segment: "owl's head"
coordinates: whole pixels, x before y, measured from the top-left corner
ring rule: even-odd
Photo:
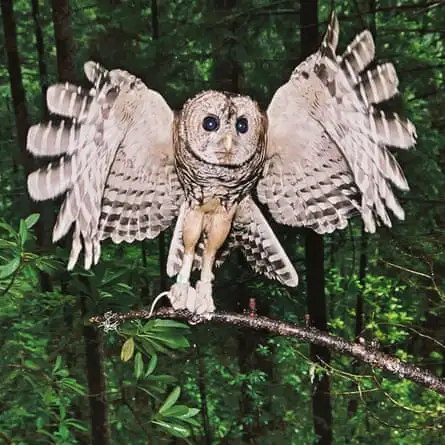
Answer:
[[[179,135],[186,146],[195,156],[210,164],[236,166],[248,161],[261,151],[265,150],[265,135],[267,124],[267,120],[259,108],[257,103],[247,96],[236,95],[214,91],[207,91],[197,95],[186,102],[182,110],[179,128]]]

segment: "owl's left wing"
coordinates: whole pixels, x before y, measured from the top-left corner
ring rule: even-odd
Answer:
[[[409,188],[399,164],[386,146],[408,148],[414,145],[416,138],[415,129],[412,123],[393,114],[378,110],[373,106],[389,99],[397,93],[398,79],[393,64],[387,63],[366,71],[367,67],[373,59],[375,48],[371,33],[365,30],[353,40],[341,57],[336,55],[339,29],[336,17],[332,15],[326,33],[319,50],[304,61],[294,70],[289,81],[277,90],[267,110],[269,123],[266,167],[256,189],[261,202],[267,204],[273,217],[279,222],[288,225],[309,227],[319,233],[328,233],[338,228],[346,227],[348,217],[355,213],[360,213],[369,232],[375,231],[377,216],[386,226],[392,226],[386,208],[390,209],[400,220],[404,218],[403,210],[397,201],[391,188],[391,183],[404,191]]]
[[[28,132],[27,149],[36,156],[59,157],[56,161],[32,173],[28,179],[28,191],[34,200],[51,199],[65,193],[65,197],[53,231],[53,240],[56,241],[65,235],[74,223],[73,240],[68,269],[73,268],[82,249],[85,253],[85,269],[97,263],[100,255],[100,241],[109,237],[115,242],[140,240],[146,238],[153,238],[169,226],[177,215],[183,198],[183,192],[174,169],[173,138],[174,114],[160,94],[146,87],[141,80],[123,70],[107,70],[92,61],[85,64],[85,74],[95,87],[88,91],[70,84],[52,86],[48,89],[47,101],[50,112],[63,116],[59,122],[34,125]]]

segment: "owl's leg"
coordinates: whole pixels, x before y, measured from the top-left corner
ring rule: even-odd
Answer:
[[[200,279],[196,285],[197,299],[196,313],[213,312],[215,309],[212,294],[212,283],[214,278],[213,267],[217,251],[222,245],[226,239],[231,229],[231,224],[236,208],[235,206],[227,211],[222,210],[207,217],[204,227],[207,235],[202,259],[202,267]]]
[[[197,244],[200,238],[203,228],[203,221],[204,215],[201,211],[189,208],[185,210],[182,231],[184,250],[183,260],[181,268],[178,274],[176,283],[170,289],[169,295],[171,303],[174,309],[187,309],[192,312],[196,312],[195,308],[196,304],[196,292],[194,288],[190,286],[190,276],[192,268],[195,250]]]

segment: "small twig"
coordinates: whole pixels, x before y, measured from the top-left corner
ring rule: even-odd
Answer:
[[[390,266],[409,273],[420,276],[425,278],[429,279],[433,278],[430,275],[407,268],[403,266],[398,265],[384,260],[380,260],[384,263]]]
[[[151,314],[146,310],[140,310],[123,313],[113,313],[113,320],[119,323],[133,320],[157,318],[174,319],[194,323],[204,323],[227,324],[239,327],[245,327],[257,330],[261,330],[287,337],[293,337],[317,345],[326,347],[338,353],[354,357],[371,366],[383,369],[399,377],[413,381],[440,394],[445,395],[445,380],[438,377],[429,371],[406,363],[397,358],[381,352],[374,347],[345,340],[314,328],[301,327],[264,317],[251,317],[247,315],[221,312],[217,312],[200,317],[185,310],[176,310],[163,308]],[[90,317],[90,322],[96,324],[103,324],[106,319],[102,316]]]

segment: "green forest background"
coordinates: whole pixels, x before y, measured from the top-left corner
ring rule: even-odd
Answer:
[[[128,245],[104,243],[101,263],[88,273],[79,266],[71,273],[66,272],[69,239],[52,247],[50,237],[58,202],[42,205],[31,203],[26,192],[26,174],[36,166],[25,150],[28,126],[48,117],[44,99],[47,86],[58,81],[70,81],[87,86],[81,67],[91,58],[110,68],[122,67],[141,77],[149,87],[157,90],[177,109],[192,95],[204,89],[222,89],[251,95],[265,108],[278,86],[285,82],[298,62],[317,47],[333,8],[340,20],[340,53],[361,29],[370,28],[375,37],[378,62],[394,61],[399,75],[401,94],[388,106],[413,120],[419,137],[416,149],[396,153],[412,189],[399,197],[406,211],[406,220],[366,235],[359,218],[352,219],[348,228],[323,238],[302,230],[272,224],[302,279],[298,289],[289,289],[253,273],[235,252],[215,277],[217,309],[242,313],[254,297],[259,314],[303,325],[309,313],[311,324],[348,340],[363,339],[383,351],[444,377],[445,305],[445,210],[445,5],[443,1],[389,0],[322,1],[260,0],[1,0],[0,78],[0,443],[17,445],[202,444],[367,444],[432,445],[444,443],[445,409],[442,396],[416,384],[365,365],[356,360],[296,340],[230,326],[211,325],[191,327],[167,319],[122,325],[118,331],[104,332],[88,323],[89,316],[110,311],[125,311],[150,305],[154,297],[171,284],[164,271],[170,231],[155,240]]]

